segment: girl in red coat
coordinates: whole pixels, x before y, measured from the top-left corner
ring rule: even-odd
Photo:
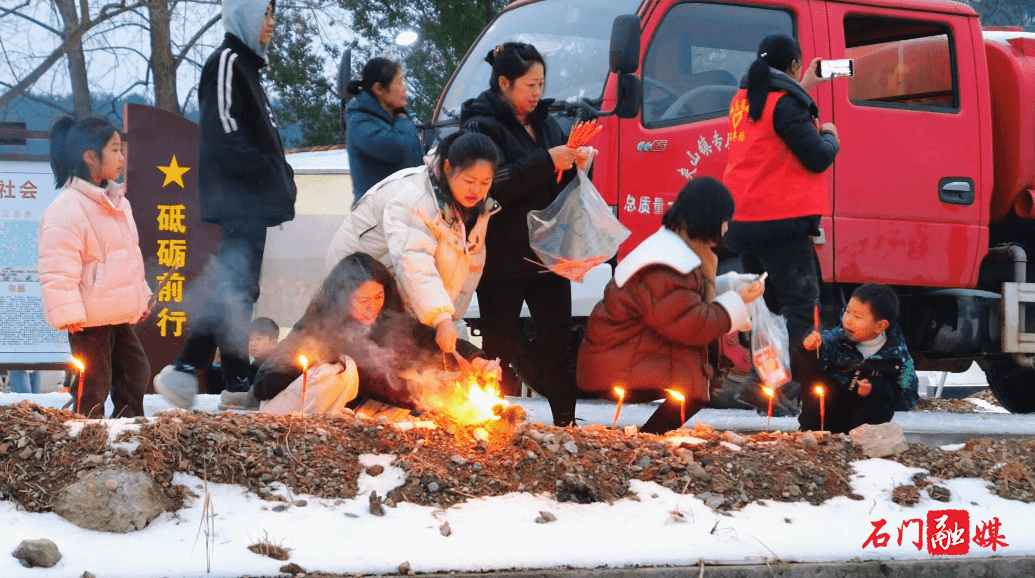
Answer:
[[[663,433],[677,428],[709,402],[709,381],[714,371],[708,363],[707,347],[732,330],[744,330],[750,325],[746,305],[763,294],[765,285],[753,275],[727,274],[716,278],[717,257],[711,249],[719,243],[733,215],[734,202],[727,188],[710,176],[689,182],[662,218],[662,227],[638,246],[617,266],[613,280],[607,285],[603,301],[597,304],[589,319],[586,336],[578,354],[577,381],[581,390],[614,397],[613,387],[625,389],[625,401],[632,403],[666,399],[640,430],[649,433]],[[673,399],[665,390],[674,390],[685,397],[685,407]]]

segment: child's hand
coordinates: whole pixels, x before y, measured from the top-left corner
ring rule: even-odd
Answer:
[[[84,330],[80,324],[68,324],[64,329],[71,333],[78,333]]]
[[[811,351],[817,350],[822,344],[822,337],[820,333],[816,331],[812,331],[803,341],[803,345],[806,350]]]
[[[867,379],[862,379],[857,382],[858,388],[858,394],[864,397],[869,395],[872,390],[872,386],[871,382]]]

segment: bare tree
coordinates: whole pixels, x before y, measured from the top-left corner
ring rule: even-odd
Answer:
[[[25,46],[17,50],[7,42],[0,41],[0,47],[7,58],[7,65],[14,73],[14,82],[0,81],[0,85],[7,89],[0,97],[0,108],[4,108],[15,98],[22,95],[52,68],[63,57],[67,56],[75,113],[79,115],[88,114],[91,109],[89,88],[83,44],[83,37],[89,32],[116,17],[140,6],[141,1],[130,2],[122,0],[104,5],[96,14],[91,14],[87,0],[81,1],[78,11],[74,0],[53,0],[52,10],[40,10],[40,3],[25,0],[20,4],[8,9],[0,6],[0,20],[5,26],[0,27],[0,38],[5,37],[4,31],[11,29],[27,29],[24,24],[29,23],[36,33],[43,35],[49,33],[58,39],[57,45],[43,59],[35,58],[31,52],[37,44],[28,38]],[[26,58],[35,65],[21,75],[12,64],[12,52]]]

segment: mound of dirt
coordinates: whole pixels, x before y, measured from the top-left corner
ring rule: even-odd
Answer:
[[[596,426],[564,428],[527,423],[520,407],[509,407],[500,419],[478,428],[432,417],[398,423],[346,413],[332,417],[277,416],[255,413],[167,412],[109,430],[105,422],[83,422],[76,414],[23,403],[0,408],[0,498],[31,512],[48,512],[55,492],[95,468],[112,468],[148,472],[177,507],[191,490],[172,483],[174,473],[181,472],[214,482],[239,484],[267,500],[283,501],[301,493],[334,500],[355,498],[360,474],[380,475],[382,466],[363,468],[358,457],[364,454],[393,454],[393,464],[406,472],[405,483],[382,498],[386,507],[403,501],[442,508],[473,498],[517,492],[545,493],[562,502],[611,502],[629,495],[629,480],[654,481],[678,493],[694,493],[716,510],[734,510],[759,500],[818,503],[850,492],[851,461],[864,458],[847,436],[818,433],[761,433],[749,436],[717,431],[703,424],[664,437]],[[1035,471],[1035,440],[973,440],[956,453],[911,443],[908,451],[891,459],[929,471],[931,479],[980,476],[994,483],[1000,496],[1027,501],[1035,499],[1030,472]],[[287,499],[270,486],[279,481],[291,491]]]

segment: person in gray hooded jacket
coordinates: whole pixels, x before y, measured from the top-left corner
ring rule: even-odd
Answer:
[[[248,339],[253,307],[259,295],[259,282],[267,229],[293,219],[296,194],[292,168],[287,163],[274,114],[261,84],[260,70],[267,64],[266,49],[273,36],[275,0],[223,0],[222,20],[226,30],[225,40],[206,61],[199,84],[200,120],[199,196],[202,221],[217,224],[223,233],[219,253],[208,273],[215,276],[201,313],[193,319],[190,334],[175,364],[165,367],[154,379],[155,389],[175,406],[190,408],[198,386],[196,373],[207,369],[218,346],[222,360],[222,373],[229,392],[249,391]]]

